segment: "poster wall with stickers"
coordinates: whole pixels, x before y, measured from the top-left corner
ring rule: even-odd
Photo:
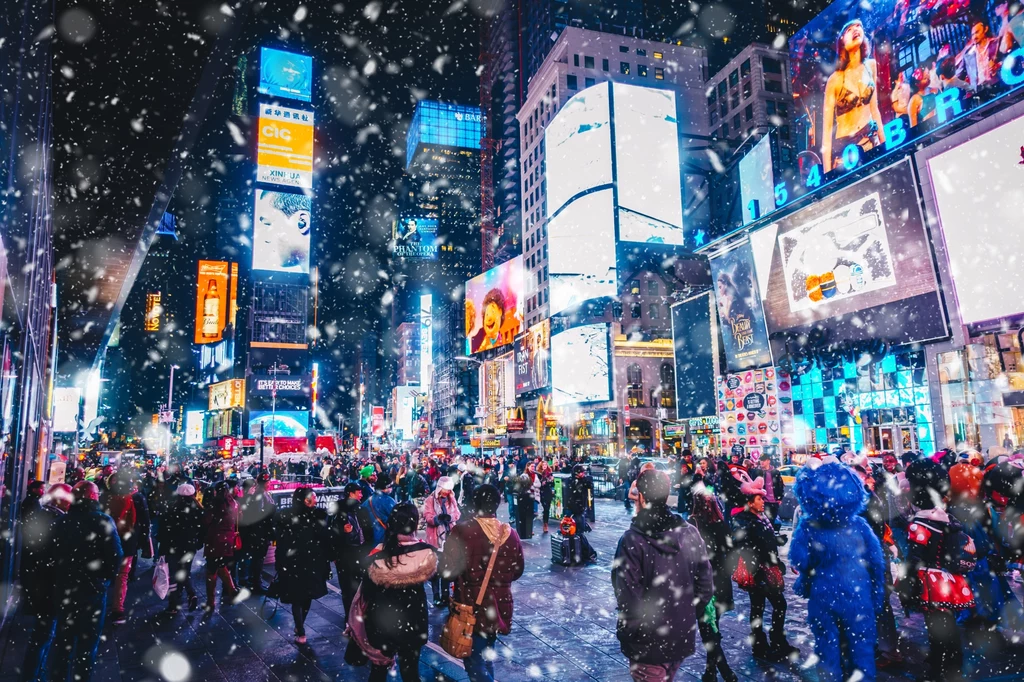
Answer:
[[[724,451],[742,452],[742,457],[756,459],[768,449],[780,455],[793,446],[793,413],[791,380],[789,376],[781,373],[774,368],[751,370],[736,374],[728,374],[718,377],[717,390],[721,446]]]

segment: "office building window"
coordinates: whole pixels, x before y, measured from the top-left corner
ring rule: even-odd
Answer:
[[[782,70],[781,61],[772,58],[766,57],[762,60],[763,69],[765,73],[776,74],[781,74]]]
[[[655,296],[659,294],[659,287],[657,282],[652,280],[647,281],[648,289],[648,295],[653,295]]]
[[[602,59],[602,70],[607,72],[608,70],[609,72],[609,60],[607,59]]]
[[[642,64],[638,64],[638,75],[641,77],[647,77],[648,73],[647,66]]]
[[[640,48],[636,48],[636,55],[639,56],[647,56],[647,54],[646,49]]]
[[[640,295],[640,284],[639,280],[635,280],[630,280],[629,285],[629,293],[633,295]]]
[[[653,58],[656,59],[663,59],[663,53],[655,51],[654,53],[653,51]]]
[[[584,56],[584,67],[590,69],[595,68],[595,61],[594,57],[588,56]]]
[[[574,66],[579,68],[580,64],[579,55],[574,53],[573,58]]]
[[[628,53],[630,49],[626,46],[622,45],[620,45],[619,49],[620,53]]]
[[[753,117],[753,105],[751,104],[746,107],[744,111],[744,121],[749,122]]]
[[[595,79],[590,77],[585,77],[585,88],[593,87],[596,83]]]
[[[664,69],[659,67],[655,67],[655,79],[660,80],[664,80]]]
[[[744,77],[750,75],[751,71],[751,63],[750,59],[746,59],[741,65],[741,76]]]
[[[776,115],[776,102],[772,100],[768,100],[766,103],[766,109],[767,115],[772,116]]]
[[[630,75],[630,64],[627,62],[620,62],[620,73],[624,75]]]
[[[570,90],[578,90],[577,77],[574,75],[567,75],[566,80],[567,88]]]
[[[785,118],[788,114],[788,105],[784,102],[778,102],[777,107],[778,115]]]
[[[738,114],[732,120],[732,128],[734,133],[738,134],[740,130],[740,119]]]
[[[751,85],[750,81],[744,81],[742,88],[742,95],[744,99],[750,98],[751,93]]]
[[[779,93],[783,92],[782,87],[781,81],[774,80],[770,80],[766,78],[765,81],[765,88],[766,92]]]
[[[660,315],[659,304],[650,304],[648,312],[649,319],[659,319]]]
[[[630,313],[631,319],[639,319],[642,315],[642,310],[640,304],[635,302],[630,304]]]
[[[642,369],[639,364],[635,363],[627,367],[627,404],[631,407],[640,407],[644,405],[643,374]]]
[[[737,86],[739,82],[739,75],[737,70],[733,70],[729,75],[728,80],[729,87]]]

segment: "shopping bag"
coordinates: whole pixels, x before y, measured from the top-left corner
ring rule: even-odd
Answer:
[[[166,599],[170,590],[169,569],[165,557],[161,556],[155,561],[152,580],[152,586],[154,591],[161,600]]]

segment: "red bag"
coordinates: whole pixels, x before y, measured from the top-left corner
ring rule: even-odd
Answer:
[[[769,590],[780,591],[784,589],[784,580],[781,569],[777,566],[768,566],[758,573],[756,578],[762,582]]]
[[[732,575],[733,579],[741,589],[748,591],[754,586],[755,582],[754,575],[749,570],[742,556],[738,560],[737,566]]]
[[[920,601],[924,608],[958,610],[970,608],[975,605],[975,599],[972,591],[967,581],[963,576],[939,569],[930,568],[918,570],[918,577],[921,587]]]

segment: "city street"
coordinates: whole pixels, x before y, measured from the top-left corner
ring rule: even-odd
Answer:
[[[275,611],[255,598],[205,618],[201,611],[170,618],[158,615],[164,606],[149,589],[151,571],[148,561],[128,594],[132,611],[126,626],[107,626],[94,681],[103,682],[147,680],[244,681],[366,680],[368,668],[356,669],[344,664],[343,607],[334,582],[328,596],[315,603],[306,624],[309,645],[298,647],[292,641],[292,618],[287,605]],[[615,546],[629,519],[620,503],[598,499],[595,529],[589,538],[601,556],[596,564],[583,568],[563,568],[550,565],[548,536],[538,535],[524,543],[528,566],[522,579],[515,584],[515,626],[510,636],[501,638],[495,679],[505,682],[535,680],[625,682],[630,677],[615,636],[615,606],[609,576]],[[765,664],[751,658],[745,616],[749,607],[744,593],[737,590],[738,608],[722,619],[723,641],[730,664],[742,680],[818,680],[810,657],[813,643],[806,621],[806,602],[791,595],[787,629],[792,643],[800,648],[802,662],[796,667]],[[436,643],[446,611],[431,608],[431,637],[420,662],[423,679],[466,680],[461,662],[448,657]],[[1024,666],[1024,646],[1017,644],[1011,654],[998,657],[968,656],[968,680],[1017,681]],[[879,681],[910,680],[921,667],[925,637],[921,616],[898,620],[909,650],[905,668],[880,671]],[[18,618],[3,636],[5,643],[0,664],[0,682],[13,682],[24,651],[27,621]],[[686,660],[676,680],[698,680],[705,666],[702,652]],[[198,562],[194,574],[201,575]]]

